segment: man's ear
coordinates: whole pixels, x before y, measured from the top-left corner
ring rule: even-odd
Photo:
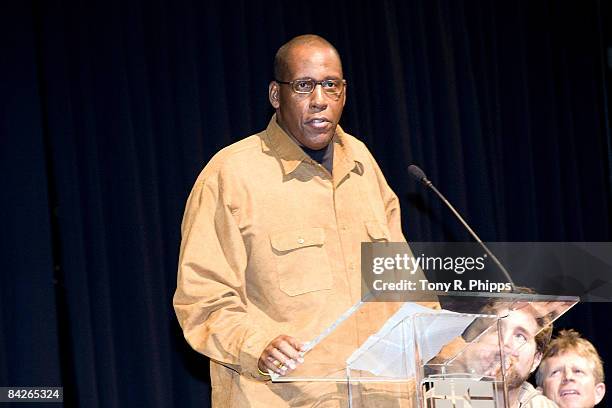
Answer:
[[[278,109],[280,105],[279,94],[280,90],[279,85],[276,81],[271,81],[269,85],[269,101],[272,106],[274,109]]]
[[[599,383],[595,385],[595,404],[597,405],[603,398],[605,394],[605,384],[603,383]]]
[[[534,357],[534,359],[530,372],[531,373],[536,370],[540,363],[542,359],[543,354],[541,352],[537,352]]]

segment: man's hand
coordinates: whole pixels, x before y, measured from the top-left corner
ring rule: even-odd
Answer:
[[[280,375],[285,375],[295,369],[297,365],[303,362],[303,356],[304,346],[301,342],[294,338],[286,335],[280,335],[270,342],[263,351],[258,361],[258,367],[260,371],[265,372],[270,370]]]

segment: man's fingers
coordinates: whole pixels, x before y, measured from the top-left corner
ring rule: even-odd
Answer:
[[[270,342],[260,357],[259,363],[260,369],[264,366],[266,370],[270,370],[280,375],[284,375],[296,368],[298,364],[303,362],[303,354],[304,346],[301,342],[294,338],[286,335],[280,335]]]
[[[281,368],[282,370],[282,366],[284,366],[291,369],[295,369],[296,367],[296,363],[289,357],[280,350],[278,348],[274,348],[271,352],[271,356],[275,358],[277,360],[282,364]]]
[[[272,357],[269,358],[269,363],[267,364],[270,370],[280,375],[285,375],[286,373],[286,369],[284,365],[278,360]]]
[[[287,364],[283,363],[282,361],[271,355],[267,357],[267,361],[273,365],[275,367],[280,369],[282,366],[287,367]]]
[[[286,341],[285,342],[281,342],[276,348],[289,358],[295,361],[303,362],[302,356],[300,353],[299,348],[297,348],[292,344]]]
[[[286,341],[296,350],[300,352],[306,351],[305,350],[305,344],[295,338],[287,336]]]

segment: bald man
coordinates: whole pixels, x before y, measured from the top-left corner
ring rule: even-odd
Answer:
[[[331,383],[271,383],[269,372],[287,376],[304,361],[303,342],[312,339],[350,307],[360,301],[360,242],[388,241],[403,242],[398,199],[388,185],[375,160],[362,142],[345,132],[338,124],[346,101],[347,84],[338,52],[327,40],[313,34],[295,37],[279,49],[274,59],[274,77],[269,86],[269,100],[275,111],[266,129],[225,148],[215,155],[199,175],[188,200],[182,225],[182,240],[174,307],[186,339],[193,348],[211,359],[212,398],[214,407],[249,407],[346,406],[340,385]],[[397,395],[384,402],[384,395],[376,394],[374,406],[397,406]],[[361,316],[365,322],[380,316]]]

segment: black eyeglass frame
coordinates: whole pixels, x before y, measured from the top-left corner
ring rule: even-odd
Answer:
[[[302,78],[291,81],[287,81],[273,80],[280,84],[290,85],[292,90],[296,93],[304,95],[312,94],[316,88],[317,85],[321,85],[322,89],[326,94],[331,95],[338,97],[343,93],[348,81],[344,79],[328,79],[317,81],[311,78]],[[309,81],[315,84],[310,92],[299,91],[295,88],[293,84],[299,81]],[[337,80],[341,81],[342,87],[338,92],[331,92],[327,91],[323,84],[328,81],[337,81]]]

